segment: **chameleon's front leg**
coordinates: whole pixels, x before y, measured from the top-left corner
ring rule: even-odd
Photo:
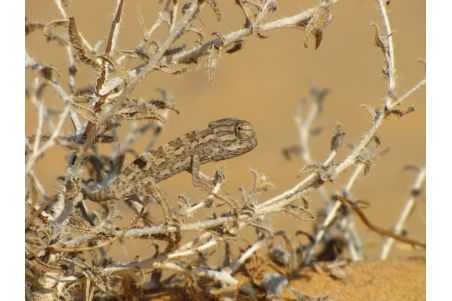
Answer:
[[[192,157],[191,163],[191,167],[190,171],[192,175],[192,182],[195,187],[199,188],[208,193],[215,196],[229,204],[232,208],[237,209],[238,205],[235,200],[231,199],[228,197],[220,194],[217,190],[217,185],[221,185],[225,181],[224,169],[220,168],[216,170],[214,178],[211,178],[203,174],[200,170],[200,163],[199,156],[195,154]]]
[[[211,178],[201,173],[200,168],[200,163],[199,156],[195,154],[192,156],[191,165],[192,182],[194,186],[200,189],[209,193],[214,189],[215,185],[219,182],[224,182],[224,174],[222,170],[217,170],[215,178]]]

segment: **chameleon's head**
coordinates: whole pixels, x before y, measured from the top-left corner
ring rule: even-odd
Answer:
[[[231,118],[228,118],[215,121],[209,123],[209,127],[218,139],[219,149],[212,160],[217,161],[224,160],[230,158],[235,157],[250,151],[257,146],[257,141],[256,134],[252,126],[249,122]]]

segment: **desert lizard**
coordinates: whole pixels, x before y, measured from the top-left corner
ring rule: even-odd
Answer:
[[[257,144],[256,135],[252,125],[246,121],[230,118],[209,122],[207,129],[192,131],[165,144],[152,151],[144,153],[124,169],[109,185],[104,188],[91,191],[84,189],[84,194],[88,199],[98,202],[109,200],[119,200],[138,195],[151,195],[157,198],[161,197],[158,189],[155,184],[184,171],[192,172],[193,183],[199,175],[199,166],[208,162],[224,160],[245,154],[255,148]]]

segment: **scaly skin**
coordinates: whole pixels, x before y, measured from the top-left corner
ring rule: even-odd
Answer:
[[[248,152],[255,148],[257,144],[256,135],[252,126],[249,122],[231,118],[228,118],[210,122],[207,129],[192,131],[165,144],[150,152],[146,152],[136,159],[117,176],[116,179],[105,188],[93,192],[84,191],[85,196],[93,201],[99,202],[111,199],[121,199],[140,194],[144,192],[150,180],[154,183],[157,183],[184,171],[191,171],[194,156],[196,156],[197,163],[204,164],[213,161],[219,161],[228,159],[239,156]]]

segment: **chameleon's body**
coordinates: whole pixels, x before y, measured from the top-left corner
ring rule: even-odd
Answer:
[[[105,201],[111,199],[121,199],[140,194],[149,186],[173,176],[183,171],[193,172],[199,165],[214,161],[224,160],[241,155],[253,149],[257,144],[256,134],[251,124],[245,121],[228,118],[210,122],[207,128],[202,130],[192,131],[165,144],[152,151],[143,154],[135,160],[127,167],[106,187],[102,189],[84,193],[90,199],[94,201]]]

